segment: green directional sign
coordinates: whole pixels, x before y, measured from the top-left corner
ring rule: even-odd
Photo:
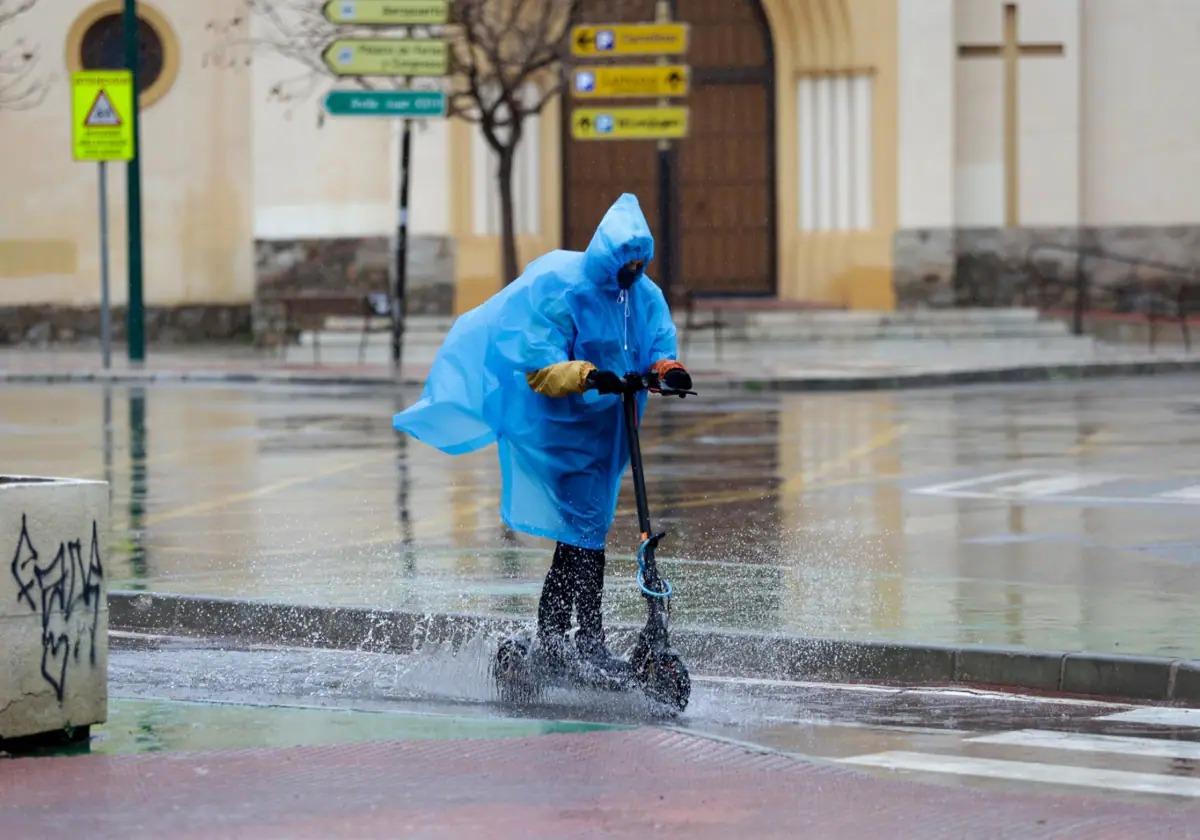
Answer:
[[[326,19],[334,23],[372,25],[434,25],[447,23],[449,0],[328,0],[322,8]]]
[[[340,39],[332,42],[322,54],[323,60],[335,74],[351,76],[445,76],[448,71],[448,49],[446,41],[431,39]]]
[[[335,116],[369,116],[415,118],[436,118],[446,115],[446,95],[438,91],[332,91],[326,97],[324,103],[326,112]]]

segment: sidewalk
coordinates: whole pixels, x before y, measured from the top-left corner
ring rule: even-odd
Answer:
[[[1200,353],[1171,347],[1151,352],[1143,346],[1107,345],[1086,340],[989,338],[981,339],[908,339],[794,342],[778,341],[727,341],[719,355],[708,334],[680,351],[702,386],[760,390],[851,390],[933,386],[977,382],[1030,381],[1200,371]],[[145,364],[132,366],[117,347],[111,371],[101,368],[98,349],[75,346],[43,349],[0,348],[0,382],[112,381],[117,382],[256,382],[306,384],[392,385],[398,383],[384,344],[376,335],[363,364],[358,364],[356,336],[333,336],[322,341],[321,362],[314,361],[311,346],[290,346],[284,354],[243,345],[150,346]],[[440,336],[424,334],[406,342],[401,383],[413,387],[422,384],[435,354]]]

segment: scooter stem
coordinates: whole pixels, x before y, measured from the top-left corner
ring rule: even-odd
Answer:
[[[638,426],[638,416],[637,395],[626,392],[623,396],[624,419],[629,447],[639,525],[643,540],[651,537],[651,525],[645,481]]]

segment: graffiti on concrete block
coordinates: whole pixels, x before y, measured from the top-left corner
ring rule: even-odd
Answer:
[[[96,639],[101,607],[101,584],[103,573],[97,524],[93,519],[90,549],[85,559],[82,540],[59,541],[56,553],[49,560],[39,553],[29,532],[26,517],[23,513],[20,532],[11,565],[11,572],[17,584],[17,601],[41,616],[42,632],[41,674],[54,690],[59,701],[63,700],[69,666],[85,660],[91,667],[96,665]]]

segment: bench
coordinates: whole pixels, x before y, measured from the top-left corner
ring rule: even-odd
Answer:
[[[314,363],[320,363],[320,332],[329,330],[361,333],[358,352],[358,360],[360,364],[364,361],[366,345],[370,332],[391,332],[391,299],[386,293],[371,293],[366,295],[328,294],[306,294],[284,295],[265,298],[263,302],[282,306],[285,326],[283,348],[306,330],[313,332]],[[341,325],[330,325],[327,320],[334,317],[362,317],[361,327],[347,328]]]

